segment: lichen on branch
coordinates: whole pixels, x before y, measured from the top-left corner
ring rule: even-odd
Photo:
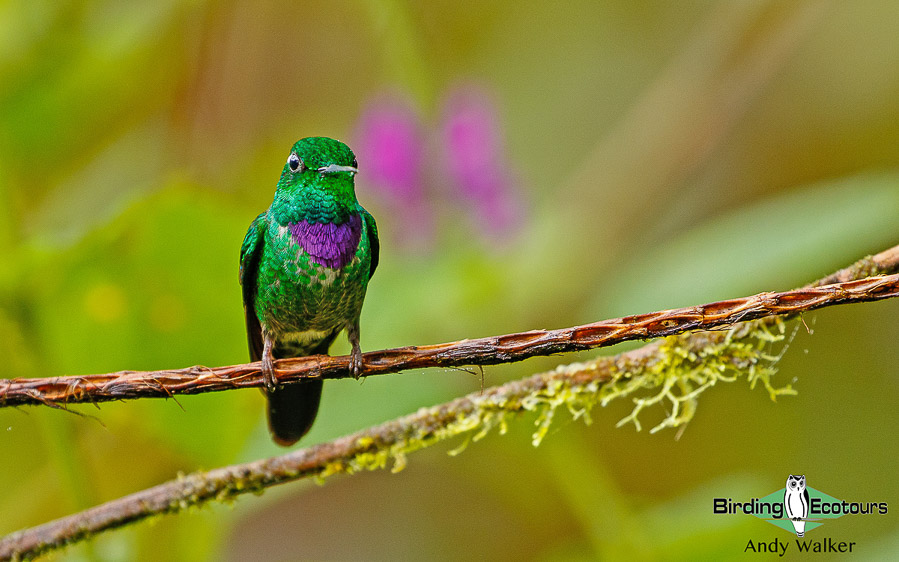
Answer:
[[[573,419],[592,424],[591,411],[596,405],[604,406],[616,399],[630,397],[635,405],[632,412],[618,423],[619,427],[631,422],[640,431],[639,415],[646,407],[668,405],[667,416],[649,432],[684,426],[694,417],[700,394],[716,384],[746,380],[752,390],[760,381],[774,401],[779,395],[796,394],[789,384],[779,387],[772,382],[781,354],[773,354],[773,346],[785,342],[785,323],[780,317],[749,322],[726,331],[700,334],[670,336],[653,345],[652,354],[646,354],[642,350],[560,366],[553,370],[463,397],[447,404],[424,409],[398,421],[400,430],[386,440],[370,435],[359,436],[356,444],[363,450],[351,457],[328,463],[317,477],[319,481],[334,474],[391,468],[396,473],[406,466],[408,453],[463,435],[466,440],[448,452],[452,455],[460,453],[471,441],[478,441],[493,430],[505,435],[510,416],[530,412],[537,414],[531,443],[537,447],[546,436],[558,411],[567,411]]]

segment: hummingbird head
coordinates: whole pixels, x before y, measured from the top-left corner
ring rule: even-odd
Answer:
[[[291,149],[278,183],[272,210],[281,223],[302,219],[311,222],[343,222],[356,211],[357,202],[354,187],[354,177],[357,172],[356,157],[350,148],[340,141],[325,137],[307,137],[296,142]]]

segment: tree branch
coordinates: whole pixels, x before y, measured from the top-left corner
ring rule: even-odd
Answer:
[[[213,500],[225,500],[292,480],[383,468],[391,460],[395,471],[404,467],[406,454],[457,435],[475,433],[474,440],[496,427],[503,431],[508,416],[521,411],[541,411],[535,445],[542,438],[557,406],[566,405],[575,417],[588,417],[591,406],[627,392],[627,388],[644,385],[644,373],[678,380],[684,394],[673,398],[668,386],[650,400],[636,400],[636,411],[623,421],[636,421],[634,417],[641,406],[665,397],[673,400],[675,410],[662,426],[677,425],[677,405],[684,404],[688,420],[690,404],[697,393],[719,380],[729,380],[723,370],[763,372],[758,361],[771,358],[740,342],[753,338],[764,340],[765,326],[776,324],[779,317],[834,304],[888,298],[899,294],[899,275],[889,275],[849,281],[873,273],[889,273],[899,270],[899,245],[826,278],[840,283],[782,293],[765,293],[752,297],[548,332],[538,332],[367,354],[369,375],[412,367],[459,365],[462,357],[474,364],[518,360],[541,353],[608,345],[610,340],[620,341],[693,329],[724,326],[752,318],[763,318],[728,331],[704,332],[682,335],[614,356],[568,366],[497,386],[328,442],[267,459],[191,474],[107,503],[0,539],[0,559],[29,558],[157,514],[172,513]],[[291,359],[278,365],[291,371],[281,380],[295,380],[305,376],[346,377],[346,358],[315,358],[321,373],[311,373],[309,364]],[[244,373],[231,383],[213,382],[214,390],[258,385],[258,364],[240,366]],[[57,399],[41,395],[47,388],[37,386],[23,403],[53,402]],[[169,371],[179,376],[212,377],[208,369]],[[65,389],[81,377],[61,377],[69,382],[45,384]],[[154,376],[160,373],[122,373],[98,377]],[[158,385],[127,397],[158,395]],[[710,357],[719,362],[698,377],[697,373]],[[775,396],[765,374],[757,375]]]
[[[662,337],[695,330],[708,330],[768,316],[790,316],[814,309],[846,303],[879,300],[899,295],[899,275],[893,274],[812,286],[779,293],[764,293],[742,298],[609,320],[557,330],[540,330],[433,345],[406,347],[365,353],[362,377],[428,367],[452,367],[516,362],[532,357],[604,347],[627,341]],[[70,404],[153,397],[164,398],[179,394],[192,394],[263,386],[259,362],[212,368],[197,366],[180,369],[144,372],[128,371],[107,374],[0,380],[0,407],[41,404],[60,407]],[[320,355],[277,360],[278,378],[283,384],[308,378],[336,379],[349,377],[349,356],[333,357]],[[863,273],[897,269],[899,250],[898,246],[827,277],[837,280]]]

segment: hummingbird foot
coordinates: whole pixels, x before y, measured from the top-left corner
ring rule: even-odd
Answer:
[[[354,379],[358,380],[360,377],[364,366],[361,348],[355,345],[351,354],[350,371]]]
[[[264,347],[261,362],[262,360],[262,369],[263,380],[266,388],[269,392],[273,392],[278,388],[278,383],[273,361],[272,350],[272,339],[265,336],[264,343]]]
[[[347,331],[349,340],[352,347],[350,367],[350,372],[357,381],[360,377],[364,366],[360,343],[359,319],[357,319],[349,325]]]

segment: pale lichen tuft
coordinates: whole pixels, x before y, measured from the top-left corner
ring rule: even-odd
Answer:
[[[631,397],[634,407],[630,414],[618,422],[618,427],[631,423],[640,431],[639,414],[647,407],[659,404],[667,407],[667,416],[649,431],[654,433],[662,429],[681,427],[692,419],[696,411],[700,394],[717,383],[731,383],[745,375],[751,389],[761,380],[773,401],[780,395],[796,393],[789,384],[777,389],[771,382],[776,372],[776,365],[786,348],[786,344],[779,355],[771,355],[770,348],[786,340],[784,322],[778,318],[768,322],[752,322],[729,330],[724,337],[710,337],[704,342],[688,335],[672,336],[664,339],[649,363],[625,370],[616,371],[612,379],[600,391],[603,407],[615,398]]]

